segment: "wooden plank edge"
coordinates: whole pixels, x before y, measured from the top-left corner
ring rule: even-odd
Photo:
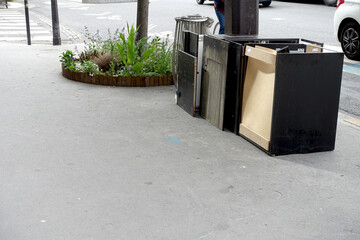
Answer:
[[[194,64],[194,81],[193,98],[193,114],[192,114],[194,118],[196,115],[196,101],[197,85],[197,65],[198,59],[196,56]]]
[[[270,141],[258,134],[246,126],[242,124],[240,124],[240,131],[239,129],[240,134],[241,134],[253,141],[253,142],[257,144],[261,147],[268,151],[269,151]]]
[[[95,74],[91,76],[85,72],[76,72],[65,68],[63,64],[61,66],[62,72],[62,76],[70,80],[85,83],[93,84],[97,85],[116,86],[137,87],[158,86],[173,85],[174,81],[175,75],[151,76],[136,76],[132,77],[128,76],[114,76]]]
[[[272,49],[267,50],[258,47],[256,48],[250,46],[246,46],[245,53],[245,55],[251,58],[253,58],[266,63],[268,64],[275,65],[276,63],[276,55],[277,55],[275,50],[270,50]]]

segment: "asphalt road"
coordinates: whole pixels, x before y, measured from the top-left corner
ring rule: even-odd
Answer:
[[[270,7],[260,7],[259,35],[264,37],[285,38],[303,38],[324,43],[326,47],[338,50],[341,50],[340,45],[337,41],[334,33],[333,22],[333,18],[336,8],[326,6],[319,1],[305,1],[302,3],[293,0],[291,1],[273,1]],[[137,6],[136,2],[112,4],[84,4],[79,0],[58,0],[59,13],[60,23],[63,29],[62,36],[67,35],[79,42],[83,40],[84,27],[87,26],[91,33],[95,33],[98,29],[103,36],[107,35],[108,29],[113,33],[118,28],[124,27],[127,23],[132,24],[136,22],[136,10]],[[202,5],[198,5],[195,0],[151,0],[149,10],[149,35],[158,35],[164,37],[168,36],[172,38],[174,34],[175,26],[175,17],[187,15],[198,14],[216,19],[213,7],[211,2],[206,2]],[[359,79],[360,71],[360,65],[356,62],[345,60],[340,108],[350,113],[360,116],[360,103],[359,98],[360,94],[360,83]],[[50,0],[34,0],[30,2],[31,17],[37,17],[51,25],[51,20]],[[18,1],[20,9],[22,2]]]
[[[336,8],[332,7],[327,7],[322,4],[303,4],[294,2],[274,1],[269,8],[260,7],[260,26],[259,33],[264,36],[269,37],[298,37],[310,39],[323,42],[330,45],[339,46],[333,34],[333,16]],[[67,0],[58,0],[59,9],[60,23],[63,25],[68,26],[79,32],[84,32],[84,26],[88,26],[91,31],[101,30],[106,35],[108,27],[112,31],[125,26],[127,22],[131,24],[136,22],[136,2],[113,4],[83,4],[78,0],[71,1]],[[175,29],[175,22],[174,17],[194,14],[198,14],[216,19],[213,7],[211,2],[206,2],[202,5],[198,5],[194,0],[151,0],[149,11],[149,32],[152,34],[166,35],[168,34],[172,35]],[[51,18],[50,4],[50,0],[35,0],[31,2],[31,10]]]

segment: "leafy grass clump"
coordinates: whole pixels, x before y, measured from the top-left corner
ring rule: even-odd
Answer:
[[[87,72],[91,74],[117,75],[122,76],[158,76],[166,74],[171,74],[172,64],[172,47],[169,40],[162,41],[158,36],[149,41],[146,37],[136,42],[137,29],[132,25],[127,24],[126,33],[124,27],[121,32],[118,29],[113,35],[108,29],[108,38],[103,40],[98,31],[92,36],[85,26],[85,35],[89,41],[85,41],[85,49],[80,53],[75,49],[76,54],[70,50],[66,50],[60,57],[60,61],[64,64],[65,68],[75,71]]]

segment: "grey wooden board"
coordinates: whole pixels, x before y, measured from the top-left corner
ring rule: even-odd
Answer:
[[[178,83],[177,100],[177,104],[183,109],[191,115],[195,117],[196,111],[196,87],[197,65],[197,58],[180,50],[178,52]]]
[[[200,115],[206,119],[212,124],[222,130],[224,130],[224,124],[225,94],[227,71],[228,53],[229,43],[223,40],[209,36],[205,36],[204,39],[203,67],[201,89],[201,100]]]

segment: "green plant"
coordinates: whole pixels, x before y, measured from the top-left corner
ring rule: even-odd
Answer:
[[[119,73],[119,71],[117,69],[117,65],[113,60],[111,63],[110,61],[109,70],[104,74],[109,75],[118,75]]]
[[[103,53],[103,42],[102,38],[99,33],[101,31],[97,30],[97,32],[93,35],[91,35],[87,27],[85,25],[85,36],[88,40],[88,42],[87,43],[85,39],[84,41],[85,45],[84,55],[87,56],[96,56]]]
[[[93,62],[91,61],[87,61],[82,64],[82,68],[84,72],[90,73],[94,74],[93,73],[99,74],[101,73],[99,69],[99,66]]]
[[[66,50],[65,53],[64,51],[60,57],[60,62],[62,62],[63,63],[65,68],[71,70],[76,71],[76,63],[75,59],[74,54],[71,50]]]
[[[119,33],[120,41],[116,44],[118,55],[120,56],[121,60],[124,65],[124,69],[123,70],[124,74],[141,74],[143,69],[144,61],[146,61],[155,50],[155,48],[146,47],[147,38],[143,38],[136,43],[136,35],[139,28],[135,29],[133,25],[130,28],[128,23],[127,28],[128,35],[127,40],[123,33]]]
[[[111,54],[111,53],[106,52],[90,59],[90,61],[91,61],[99,66],[100,69],[105,72],[109,69],[110,65],[113,61],[115,61],[114,57]]]
[[[111,34],[111,32],[109,28],[108,31],[108,39],[103,42],[103,47],[104,51],[111,53],[112,55],[117,54],[116,51],[116,45],[119,39],[119,29],[116,30],[114,34]]]
[[[83,51],[79,51],[75,46],[75,52],[68,50],[63,53],[60,60],[67,69],[86,72],[90,74],[121,75],[119,76],[157,76],[171,73],[171,68],[172,54],[170,42],[168,40],[164,41],[157,37],[148,43],[148,39],[144,38],[136,42],[137,29],[132,25],[131,28],[128,23],[126,28],[124,27],[120,33],[118,29],[113,35],[108,29],[108,38],[103,40],[98,31],[93,35],[90,34],[88,28],[85,26],[85,33],[87,40]]]
[[[154,46],[155,50],[151,55],[149,58],[149,60],[145,63],[144,67],[144,71],[148,73],[148,74],[157,75],[170,74],[172,71],[172,44],[168,44],[171,42],[167,38],[163,43],[160,38],[156,37],[152,41],[149,45]]]

